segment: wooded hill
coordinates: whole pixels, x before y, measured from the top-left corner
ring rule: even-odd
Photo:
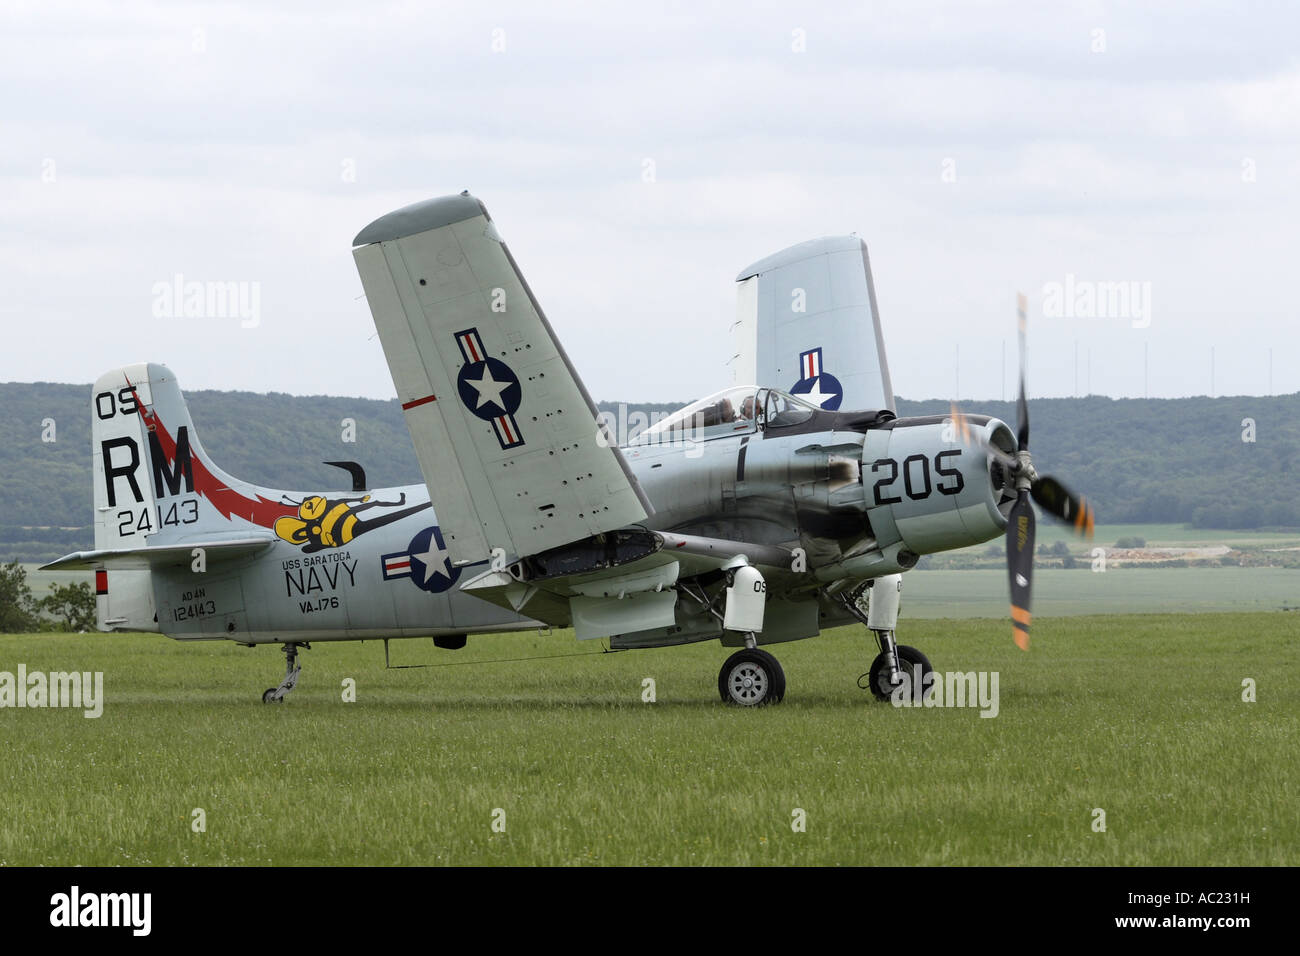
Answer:
[[[1032,448],[1039,471],[1056,475],[1092,500],[1104,522],[1183,522],[1206,528],[1300,528],[1300,394],[1282,396],[1155,400],[1092,398],[1031,400]],[[293,491],[349,488],[348,475],[321,462],[346,458],[363,464],[372,487],[420,482],[421,476],[397,401],[196,390],[186,395],[202,446],[223,470],[255,484]],[[41,561],[91,546],[90,385],[4,383],[0,390],[6,413],[0,423],[0,560]],[[948,402],[898,400],[900,415],[947,414]],[[966,412],[994,415],[1014,424],[1013,403],[963,402]],[[355,443],[342,442],[344,418],[355,419]],[[678,404],[638,404],[645,413],[674,411]],[[54,441],[43,441],[47,419],[54,419]],[[600,403],[601,410],[617,410],[617,403]]]

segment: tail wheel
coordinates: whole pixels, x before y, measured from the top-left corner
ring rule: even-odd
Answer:
[[[734,654],[725,662],[720,670],[718,684],[720,696],[724,702],[749,707],[778,703],[783,699],[786,687],[785,675],[778,661],[770,653],[757,649],[744,649]]]
[[[932,672],[932,667],[927,657],[916,648],[905,645],[897,645],[900,670],[907,672],[913,692],[919,694],[924,684],[925,675]],[[889,659],[885,653],[880,653],[872,663],[869,674],[869,686],[875,698],[882,701],[889,700],[894,689],[889,680]]]

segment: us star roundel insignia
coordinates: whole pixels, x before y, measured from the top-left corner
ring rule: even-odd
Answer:
[[[452,587],[460,577],[461,568],[452,566],[440,529],[434,525],[419,532],[413,537],[406,550],[380,556],[384,581],[408,576],[420,589],[435,593],[440,593]]]
[[[822,348],[820,347],[800,353],[800,380],[790,389],[791,394],[798,395],[825,409],[834,410],[839,409],[843,396],[843,388],[838,379],[823,370],[822,363]]]
[[[462,402],[470,412],[480,419],[490,422],[503,450],[520,446],[525,443],[515,418],[522,399],[522,390],[518,377],[503,361],[487,355],[476,327],[456,333],[455,337],[465,362],[457,377],[458,392]]]

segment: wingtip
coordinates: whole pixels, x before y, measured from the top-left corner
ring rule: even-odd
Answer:
[[[352,242],[353,248],[365,245],[402,238],[445,226],[481,215],[487,215],[485,206],[480,200],[466,191],[456,195],[438,197],[417,202],[385,214],[372,222],[359,232]]]

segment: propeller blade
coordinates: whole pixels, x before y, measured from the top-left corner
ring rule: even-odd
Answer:
[[[1017,436],[1019,450],[1024,451],[1028,449],[1030,429],[1026,393],[1026,343],[1027,321],[1027,298],[1023,293],[1017,293],[1019,361],[1019,394],[1017,406],[1018,428]]]
[[[1033,498],[1043,509],[1070,525],[1079,534],[1089,540],[1093,537],[1095,522],[1095,515],[1092,507],[1083,496],[1077,496],[1052,476],[1040,476],[1034,482],[1031,489]]]
[[[1007,529],[1007,559],[1010,583],[1011,611],[1013,622],[1013,636],[1017,645],[1023,650],[1028,650],[1031,617],[1030,604],[1035,532],[1035,517],[1028,490],[1022,490],[1010,513]]]
[[[992,444],[978,433],[956,403],[951,403],[950,416],[955,437],[968,447],[973,445],[977,446],[998,460],[1012,475],[1021,465],[1017,458]]]

